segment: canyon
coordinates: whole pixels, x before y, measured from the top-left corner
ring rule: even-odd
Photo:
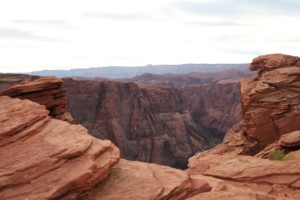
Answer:
[[[268,199],[299,199],[300,179],[300,125],[299,121],[300,105],[298,99],[300,95],[300,57],[280,54],[273,54],[255,58],[250,66],[250,70],[258,70],[258,75],[241,79],[240,91],[242,110],[242,117],[239,123],[234,126],[227,132],[223,142],[209,150],[199,152],[190,158],[187,170],[180,170],[161,165],[121,159],[119,149],[110,141],[97,139],[89,134],[83,126],[72,124],[68,121],[63,121],[52,114],[47,104],[53,101],[50,97],[48,101],[34,102],[25,98],[21,100],[18,96],[21,91],[31,91],[42,83],[43,88],[48,88],[55,84],[57,89],[50,94],[46,92],[51,97],[63,96],[67,93],[62,88],[62,80],[51,77],[32,80],[11,87],[2,91],[0,98],[0,139],[0,157],[2,161],[0,165],[0,198],[5,199],[83,199],[91,200],[102,199],[211,199],[247,199],[251,200]],[[152,86],[140,86],[128,84],[126,90],[150,90]],[[180,99],[175,99],[170,103],[152,110],[159,111],[167,106],[174,109]],[[45,93],[42,88],[32,93],[31,98],[35,99]],[[283,158],[275,160],[271,156],[275,152],[284,152]],[[66,98],[62,99],[61,104],[66,106]],[[188,118],[181,115],[180,119],[184,121]],[[101,82],[101,84],[112,84],[109,82]],[[9,96],[5,95],[6,91],[10,91]],[[99,83],[93,82],[97,88]],[[112,103],[110,97],[108,103]],[[125,98],[124,103],[128,103]]]
[[[239,98],[239,84],[237,80],[242,77],[248,76],[252,73],[240,70],[229,70],[213,73],[204,73],[200,72],[189,74],[144,75],[128,79],[116,80],[104,80],[99,78],[90,80],[79,78],[63,78],[63,86],[65,91],[60,91],[57,95],[58,99],[45,90],[43,95],[35,95],[33,91],[27,91],[28,95],[23,96],[43,105],[43,102],[36,100],[57,99],[45,107],[52,104],[65,101],[67,92],[67,109],[74,118],[74,123],[83,125],[91,135],[100,139],[107,139],[113,142],[121,151],[122,158],[166,165],[182,169],[186,168],[188,159],[197,152],[210,148],[221,142],[227,130],[240,120],[241,114]],[[21,83],[24,80],[34,80],[39,76],[17,75],[1,75],[0,91]],[[8,95],[17,89],[15,88],[1,93]],[[56,105],[65,113],[65,105]],[[65,118],[73,122],[69,114],[64,114]],[[57,81],[61,87],[62,81]],[[47,108],[52,113],[53,109]]]
[[[247,72],[238,70],[231,70],[212,73],[200,73],[176,75],[153,75],[147,74],[129,79],[115,80],[88,80],[80,78],[64,78],[63,86],[68,92],[68,109],[74,118],[76,122],[87,128],[90,134],[101,139],[108,139],[121,149],[121,154],[123,158],[161,164],[179,168],[186,168],[188,158],[198,152],[212,147],[221,142],[227,130],[241,119],[241,111],[238,79],[252,74]]]

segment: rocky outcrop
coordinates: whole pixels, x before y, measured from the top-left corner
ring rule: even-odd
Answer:
[[[244,127],[243,134],[248,138],[244,149],[245,153],[256,153],[267,145],[272,143],[279,139],[283,135],[290,132],[295,131],[300,129],[300,122],[294,119],[300,119],[300,58],[281,54],[272,54],[274,55],[261,56],[253,60],[253,62],[250,66],[250,70],[258,70],[260,74],[256,77],[241,79],[241,90],[243,113]]]
[[[285,134],[295,131],[300,130],[300,124],[297,119],[300,117],[300,72],[299,57],[295,57],[281,54],[273,54],[262,56],[255,58],[249,69],[258,70],[259,74],[254,77],[244,78],[240,80],[241,88],[241,98],[243,117],[239,123],[227,132],[222,145],[218,147],[218,151],[214,150],[212,151],[218,154],[222,151],[227,152],[232,149],[240,154],[256,155],[259,157],[265,157],[271,150],[279,148],[278,140]],[[266,66],[264,67],[263,62]]]
[[[162,164],[177,167],[184,167],[187,161],[188,157],[192,156],[195,152],[203,150],[218,142],[208,135],[207,135],[197,127],[193,120],[182,96],[178,90],[170,87],[151,85],[138,85],[134,83],[123,83],[112,81],[85,81],[65,79],[64,86],[68,91],[68,108],[77,123],[84,125],[89,131],[94,136],[101,139],[109,139],[120,148],[122,157],[128,159]]]
[[[24,74],[1,74],[0,72],[0,92],[7,89],[8,88],[21,83],[25,81],[31,81],[36,79],[40,77],[36,76],[32,76]]]
[[[226,81],[208,85],[203,85],[187,86],[180,89],[186,101],[192,116],[196,124],[203,127],[207,129],[217,137],[222,139],[227,131],[235,124],[240,121],[242,112],[241,114],[240,96],[239,89],[240,87],[238,81]]]
[[[299,135],[300,125],[298,120],[300,112],[300,102],[297,100],[300,95],[300,68],[298,62],[300,58],[279,54],[261,56],[253,60],[250,69],[260,71],[257,77],[245,78],[241,80],[241,97],[243,112],[243,119],[230,130],[226,135],[223,143],[207,151],[199,153],[189,159],[189,167],[188,172],[192,177],[202,175],[202,180],[206,181],[205,177],[212,177],[222,183],[219,190],[213,186],[211,192],[195,195],[192,199],[202,198],[217,199],[299,199],[300,178],[299,163],[300,156]],[[243,188],[249,190],[238,194],[236,192]],[[266,158],[275,159],[279,160],[270,160]],[[245,154],[256,156],[240,155]],[[212,185],[214,182],[208,182]]]
[[[18,75],[15,79],[11,76],[9,80],[6,80],[6,83],[13,85],[7,89],[1,90],[0,95],[5,95],[16,98],[24,99],[28,99],[30,100],[46,106],[47,110],[49,110],[52,117],[73,123],[73,119],[71,115],[67,111],[66,90],[61,87],[63,82],[61,79],[54,77],[44,77],[32,80],[26,81],[21,83],[17,84],[20,77]]]
[[[266,55],[260,56],[254,59],[253,60],[251,64],[249,69],[252,71],[257,71],[260,73],[267,72],[265,71],[270,71],[275,69],[288,67],[293,66],[300,67],[300,57],[293,56],[282,54],[269,54],[271,55]]]
[[[94,138],[87,133],[86,129],[79,125],[72,125],[66,122],[59,120],[50,118],[47,111],[44,106],[28,100],[13,99],[6,96],[0,96],[0,160],[0,195],[1,199],[61,199],[76,199],[85,194],[91,187],[105,179],[108,175],[110,168],[118,162],[119,158],[119,150],[109,141],[101,141]]]

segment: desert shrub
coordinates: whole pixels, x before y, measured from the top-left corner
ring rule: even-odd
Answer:
[[[268,158],[268,159],[275,160],[285,160],[285,155],[288,153],[284,150],[280,149],[275,149],[277,150],[274,150],[270,152],[269,151]]]

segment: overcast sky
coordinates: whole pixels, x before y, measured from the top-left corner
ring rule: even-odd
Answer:
[[[2,0],[0,8],[0,72],[23,72],[46,69],[62,69],[96,67],[117,65],[122,66],[137,66],[151,64],[215,63],[240,63],[251,62],[252,58],[262,54],[275,53],[283,53],[300,56],[300,0],[6,0]]]

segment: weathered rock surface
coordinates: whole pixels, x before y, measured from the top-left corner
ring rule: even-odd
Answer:
[[[36,76],[32,76],[24,74],[1,74],[0,72],[0,92],[9,88],[13,86],[21,83],[25,81],[31,81],[36,79],[40,77]]]
[[[211,190],[211,186],[207,182],[200,180],[192,182],[188,175],[188,174],[183,171],[167,167],[154,164],[143,163],[134,161],[121,160],[112,170],[110,177],[99,185],[94,188],[87,200],[98,200],[102,199],[109,200],[116,200],[121,198],[125,200],[138,199],[144,200],[173,199],[185,199],[186,197],[194,195],[198,193],[207,192]]]
[[[87,133],[86,129],[79,125],[72,125],[63,121],[49,118],[47,109],[43,106],[28,100],[13,99],[6,96],[0,96],[0,199],[39,199],[75,199],[81,196],[94,185],[107,177],[111,167],[117,163],[119,159],[119,150],[109,141],[101,141],[94,138]]]
[[[190,199],[299,199],[300,195],[298,191],[300,186],[300,180],[299,161],[300,157],[299,148],[299,135],[300,125],[299,121],[300,107],[300,102],[298,98],[300,94],[300,68],[298,65],[298,57],[295,57],[279,54],[274,55],[260,56],[254,60],[250,67],[253,70],[260,70],[257,77],[247,78],[241,79],[241,96],[243,112],[243,119],[228,132],[225,137],[223,143],[209,150],[197,154],[189,159],[189,167],[188,171],[192,177],[201,175],[201,179],[209,183],[212,187],[211,192],[198,194]],[[263,159],[268,158],[269,152],[276,153],[275,149],[281,149],[288,153],[282,161]],[[216,180],[207,181],[204,177],[212,177]],[[216,182],[222,183],[222,186],[214,187]],[[240,155],[242,154],[257,154],[254,156]],[[247,191],[236,192],[241,189],[246,189]]]
[[[299,147],[300,149],[300,129],[299,131],[295,131],[290,133],[288,133],[282,136],[279,141],[280,146],[289,148],[292,147]]]
[[[299,160],[277,161],[258,158],[251,156],[244,156],[240,155],[236,156],[230,155],[216,155],[212,154],[203,156],[199,155],[190,159],[189,164],[189,169],[188,171],[192,176],[201,174],[207,177],[213,177],[227,185],[229,184],[237,186],[243,186],[243,189],[248,189],[251,195],[247,194],[243,194],[242,196],[237,196],[243,199],[249,196],[253,199],[259,194],[270,195],[269,198],[274,195],[278,197],[290,197],[286,199],[295,199],[300,198],[300,194],[294,188],[300,188],[299,182],[300,182]],[[230,191],[227,186],[225,189],[226,193],[217,195],[218,196],[220,195],[227,198],[227,192],[229,192],[228,197],[229,198],[231,192],[237,193],[238,190]],[[201,197],[211,197],[214,195],[208,194],[207,196],[203,194]],[[208,180],[202,177],[203,182]],[[259,187],[262,191],[258,191]],[[212,182],[207,181],[212,185]],[[216,190],[212,190],[212,193]]]
[[[250,66],[250,69],[254,70],[258,69],[261,73],[256,77],[241,79],[241,92],[243,112],[244,128],[244,133],[247,138],[247,142],[245,146],[245,152],[252,152],[256,153],[267,145],[272,143],[279,139],[283,135],[290,132],[295,131],[300,129],[300,124],[298,120],[294,120],[300,118],[300,72],[299,57],[296,57],[280,54],[261,56],[253,60],[253,62]],[[263,65],[259,63],[265,63]]]
[[[201,85],[187,86],[180,89],[186,101],[192,116],[196,124],[210,130],[217,136],[215,137],[223,138],[225,134],[232,126],[240,121],[242,116],[241,114],[240,95],[239,89],[240,89],[239,83],[236,81],[228,81],[224,83],[220,82],[215,84],[207,85]]]
[[[300,67],[300,57],[287,55],[283,54],[268,54],[270,55],[266,55],[260,56],[254,59],[253,60],[250,66],[250,70],[253,71],[258,71],[261,73],[266,71],[270,71],[279,68],[288,67],[293,66]]]
[[[289,153],[290,154],[286,155],[286,159],[290,160],[291,159],[300,158],[296,152],[294,153],[293,151],[300,149],[300,131],[293,131],[293,132],[282,135],[280,139],[277,141],[268,145],[261,151],[254,156],[262,158],[268,158],[270,153],[275,150],[282,150],[287,153]]]
[[[188,158],[198,151],[201,151],[218,142],[213,138],[197,127],[192,118],[185,102],[179,91],[170,87],[147,85],[138,85],[134,83],[123,83],[112,81],[85,81],[65,79],[64,86],[68,91],[68,108],[77,123],[84,125],[89,131],[94,136],[101,139],[109,139],[120,148],[122,157],[128,159],[156,163],[178,167],[184,167]]]
[[[22,76],[23,77],[30,80],[18,84],[15,84],[19,82],[21,76],[12,77],[8,80],[2,80],[2,82],[6,81],[7,84],[13,85],[7,89],[1,90],[0,95],[5,95],[10,96],[15,98],[26,99],[33,101],[45,106],[50,111],[50,115],[55,118],[67,121],[72,123],[73,119],[71,115],[67,111],[66,90],[61,87],[63,82],[61,79],[54,77],[44,77],[32,80],[31,81],[26,75]],[[3,88],[6,85],[2,85]]]

